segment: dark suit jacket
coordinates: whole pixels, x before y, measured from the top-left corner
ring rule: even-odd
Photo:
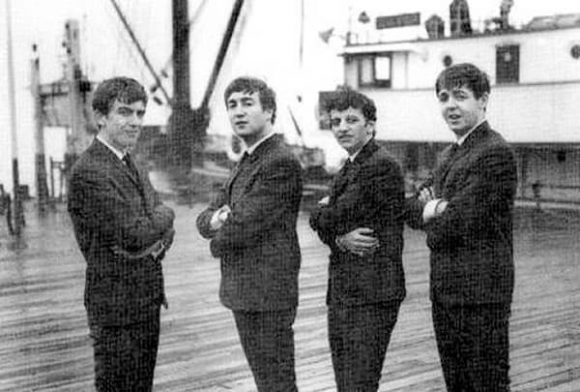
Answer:
[[[69,180],[68,210],[71,216],[77,241],[87,263],[85,293],[85,304],[90,322],[100,325],[123,325],[137,322],[159,306],[164,299],[163,279],[161,262],[149,256],[134,260],[118,254],[113,249],[117,247],[129,252],[138,252],[161,239],[168,230],[172,229],[174,214],[169,208],[158,208],[162,204],[150,183],[146,173],[141,172],[138,179],[133,175],[125,164],[108,148],[96,139],[73,165]]]
[[[197,217],[197,227],[202,236],[211,240],[210,247],[213,256],[221,259],[221,270],[220,299],[225,306],[233,310],[261,311],[287,309],[298,305],[298,275],[301,258],[296,226],[302,191],[301,164],[284,144],[280,135],[275,135],[259,145],[253,153],[236,167],[220,192],[207,209]],[[211,216],[224,204],[229,205],[232,212],[222,227],[215,232],[210,226]]]
[[[424,224],[422,218],[423,205],[415,198],[407,199],[407,221],[411,227],[425,230],[427,234],[427,244],[431,251],[431,299],[446,304],[470,304],[511,302],[514,284],[513,242],[512,229],[514,199],[517,185],[517,171],[514,153],[501,135],[493,131],[485,121],[470,134],[451,159],[445,157],[426,185],[434,185],[435,197],[445,199],[450,203],[441,215]]]
[[[342,171],[337,175],[332,185],[329,205],[320,207],[311,214],[310,222],[311,226],[331,249],[327,301],[328,305],[357,305],[404,299],[405,293],[405,283],[402,262],[403,239],[404,185],[400,166],[372,139],[356,157],[346,176]],[[380,242],[380,247],[373,255],[361,257],[347,251],[340,251],[335,242],[336,237],[360,227],[367,227],[373,229]]]

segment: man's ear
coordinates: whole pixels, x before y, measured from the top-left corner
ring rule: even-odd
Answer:
[[[480,98],[479,98],[481,106],[484,111],[486,110],[489,98],[489,93],[485,92],[485,94],[484,92]]]
[[[375,121],[369,120],[367,120],[366,125],[367,129],[370,133],[370,135],[374,135],[375,133]]]
[[[105,117],[106,116],[101,113],[95,110],[93,112],[93,117],[96,125],[98,129],[102,128],[104,125]]]

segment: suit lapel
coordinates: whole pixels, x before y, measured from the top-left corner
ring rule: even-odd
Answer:
[[[242,158],[236,165],[232,171],[231,175],[227,181],[226,186],[228,197],[231,198],[232,185],[240,173],[241,170],[243,165],[247,163],[246,161],[250,159],[250,157],[246,157],[245,159]]]
[[[135,174],[128,168],[126,164],[122,161],[106,146],[97,139],[95,139],[93,143],[95,150],[108,165],[112,166],[119,175],[130,182],[137,190],[141,198],[143,206],[148,213],[150,210],[145,193],[143,180],[142,180],[140,171],[135,167],[137,169]]]
[[[332,184],[330,192],[330,203],[332,204],[336,199],[339,195],[341,195],[348,182],[349,173],[347,173],[353,169],[347,169],[348,159],[341,169],[337,174]],[[354,163],[350,163],[350,167],[354,165]]]
[[[135,172],[132,171],[125,163],[121,161],[115,156],[115,163],[116,167],[120,169],[130,180],[136,187],[142,191],[143,187],[143,183],[140,172],[135,165]]]
[[[117,157],[111,150],[97,139],[95,139],[93,143],[95,149],[98,153],[105,160],[111,165],[117,169],[121,174],[125,176],[138,188],[142,188],[142,182],[138,169],[136,175],[134,175],[124,162]]]
[[[226,186],[229,201],[232,205],[235,201],[231,199],[233,195],[232,193],[234,184],[237,181],[243,181],[244,193],[253,175],[265,160],[264,158],[270,153],[270,151],[280,144],[282,136],[280,135],[274,135],[267,140],[266,140],[255,149],[243,162],[241,160],[235,167],[226,185]]]
[[[437,175],[436,177],[441,185],[444,183],[448,173],[453,165],[457,160],[465,149],[462,149],[462,146],[457,146],[455,152],[452,151],[452,146],[445,152],[445,156],[442,162],[439,166],[437,170]]]
[[[139,170],[133,161],[133,159],[129,156],[131,155],[125,155],[123,159],[123,166],[127,169],[128,169],[130,176],[141,185],[142,185],[142,179]]]
[[[489,128],[487,121],[485,121],[470,134],[461,145],[457,147],[457,151],[451,156],[444,159],[438,170],[437,178],[441,190],[445,182],[448,175],[457,163],[460,162],[463,157],[468,154],[470,150],[482,140],[488,134]]]
[[[358,173],[360,169],[360,165],[373,155],[379,147],[372,138],[363,148],[355,158],[346,171],[346,163],[336,176],[330,191],[330,203],[333,203],[345,190],[348,184],[358,177]]]

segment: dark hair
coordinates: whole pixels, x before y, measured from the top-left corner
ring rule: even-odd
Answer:
[[[446,89],[450,90],[454,88],[459,88],[464,86],[471,90],[476,98],[478,99],[485,93],[490,93],[490,83],[487,74],[474,65],[469,63],[462,63],[460,64],[453,65],[443,70],[437,78],[435,86],[436,94],[438,94],[442,89]]]
[[[273,125],[276,118],[276,112],[277,108],[276,101],[276,95],[273,89],[266,84],[263,80],[253,77],[246,77],[239,77],[233,80],[227,87],[224,93],[224,100],[227,107],[227,101],[231,94],[235,92],[240,92],[252,94],[253,93],[258,92],[259,100],[263,110],[272,110],[272,117],[271,121]]]
[[[110,110],[113,107],[115,100],[126,104],[131,104],[138,101],[143,101],[146,105],[148,98],[144,88],[139,82],[134,79],[126,77],[114,77],[101,82],[93,94],[92,105],[93,110],[104,115],[108,115]]]
[[[374,101],[365,95],[354,90],[347,86],[342,86],[337,88],[337,90],[331,94],[329,98],[324,105],[324,109],[329,115],[332,110],[344,111],[351,107],[355,109],[360,109],[366,120],[376,122],[376,112],[377,110]]]

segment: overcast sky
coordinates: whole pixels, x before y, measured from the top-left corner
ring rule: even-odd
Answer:
[[[305,0],[305,64],[301,74],[297,71],[300,0],[247,0],[246,4],[252,7],[252,16],[242,21],[247,32],[233,45],[238,51],[235,59],[226,63],[224,77],[241,72],[258,74],[269,79],[277,87],[282,85],[313,90],[330,87],[342,81],[342,70],[336,56],[340,46],[324,45],[318,37],[318,32],[334,27],[337,34],[343,34],[349,25],[354,26],[360,12],[365,11],[371,17],[421,11],[422,22],[435,13],[447,20],[450,0]],[[98,81],[113,75],[124,74],[135,77],[150,86],[152,80],[125,32],[109,0],[11,0],[17,112],[17,125],[19,133],[19,155],[24,172],[23,182],[32,183],[33,141],[32,101],[29,88],[31,49],[33,43],[38,44],[41,62],[42,82],[58,80],[62,75],[64,22],[71,17],[81,23],[81,51],[84,71],[92,79]],[[165,67],[171,51],[171,0],[118,0],[157,71]],[[194,103],[202,95],[233,0],[211,0],[200,18],[192,28],[192,90]],[[533,16],[580,12],[580,0],[515,0],[510,17],[514,24],[528,22]],[[0,88],[0,183],[10,184],[10,126],[8,106],[8,88]],[[7,65],[6,0],[1,0],[0,5],[0,86],[7,86],[8,76]],[[468,0],[472,20],[476,23],[499,14],[500,0]],[[147,121],[162,123],[169,110],[151,105]],[[190,17],[194,15],[202,0],[190,0]],[[218,83],[217,92],[223,86]],[[54,144],[59,137],[54,136]]]
[[[78,19],[82,26],[83,60],[87,72],[98,77],[112,73],[125,71],[124,67],[145,70],[134,50],[130,51],[131,44],[118,19],[109,0],[12,0],[12,9],[14,28],[14,44],[16,56],[21,59],[26,58],[33,42],[38,44],[43,63],[42,71],[45,79],[49,80],[60,77],[61,72],[60,65],[62,54],[61,45],[65,20],[69,18]],[[423,21],[435,12],[447,20],[449,0],[414,0],[396,1],[374,0],[305,0],[307,31],[311,34],[332,27],[338,30],[346,29],[350,20],[354,22],[362,10],[366,11],[371,17],[408,12],[421,12]],[[157,68],[162,68],[168,58],[171,29],[171,2],[167,0],[148,1],[140,0],[117,0],[125,12],[152,61]],[[580,0],[515,0],[510,17],[514,22],[528,22],[533,16],[572,12],[580,12]],[[472,20],[478,21],[498,15],[501,0],[470,0],[469,4]],[[222,24],[233,0],[214,0],[209,3],[229,5],[216,10],[208,6],[209,11],[205,18]],[[190,15],[194,14],[201,0],[190,0]],[[297,9],[300,0],[275,0],[280,4],[295,4]],[[270,15],[273,22],[286,16],[280,12]],[[4,0],[0,11],[3,27],[5,18]],[[0,35],[5,48],[5,30]],[[4,70],[4,61],[0,61],[0,70]],[[285,32],[292,35],[298,34],[295,30]],[[255,0],[245,2],[260,3]]]

